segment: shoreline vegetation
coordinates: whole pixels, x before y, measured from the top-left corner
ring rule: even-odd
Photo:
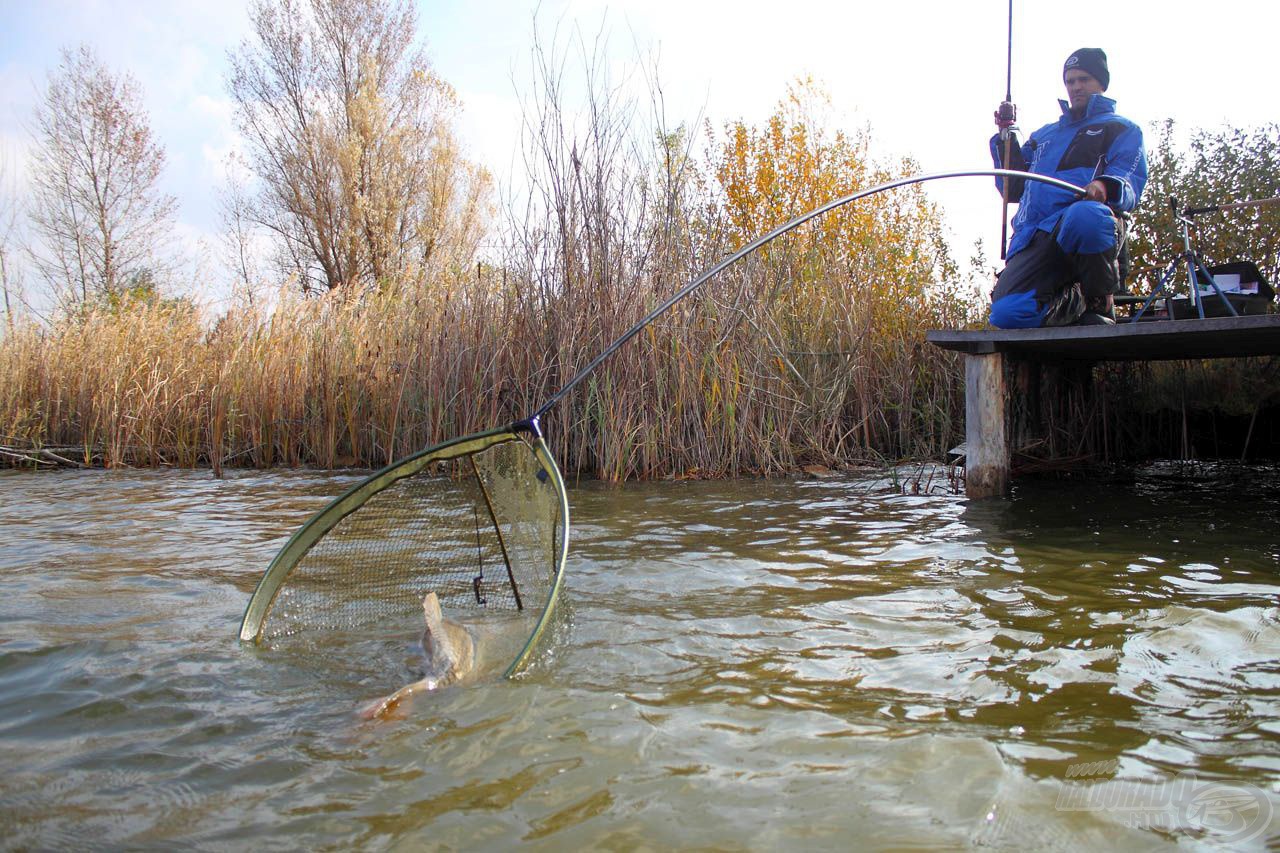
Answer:
[[[497,266],[468,260],[379,283],[357,294],[340,287],[317,298],[283,286],[274,298],[228,311],[209,326],[193,303],[147,293],[80,306],[47,325],[18,321],[0,337],[0,442],[12,453],[52,462],[42,448],[82,465],[258,466],[377,467],[445,439],[523,418],[647,311],[707,266],[768,228],[848,188],[890,178],[868,161],[867,142],[806,127],[798,112],[806,103],[794,95],[763,128],[730,125],[710,162],[692,163],[682,133],[668,135],[652,150],[619,160],[615,141],[596,133],[588,150],[558,135],[540,174],[538,214],[521,222]],[[810,463],[833,467],[888,459],[938,457],[955,441],[963,403],[955,357],[924,344],[925,329],[971,322],[973,302],[937,283],[950,270],[938,212],[919,191],[907,190],[884,204],[840,210],[775,242],[662,316],[603,365],[546,418],[545,430],[566,471],[607,479],[783,473]]]
[[[88,310],[46,326],[17,324],[0,337],[0,445],[40,459],[42,448],[82,465],[211,467],[338,466],[378,467],[444,439],[511,422],[529,413],[599,351],[690,275],[687,269],[654,268],[653,274],[625,279],[596,274],[601,252],[589,253],[571,288],[560,288],[548,270],[479,267],[432,286],[387,289],[358,299],[308,298],[285,290],[271,307],[244,308],[224,314],[210,329],[193,306],[178,300],[146,300]],[[811,463],[833,467],[886,459],[939,456],[953,442],[963,401],[953,356],[923,344],[924,329],[968,320],[963,300],[919,298],[907,269],[887,272],[901,287],[881,291],[844,276],[824,276],[812,237],[801,236],[758,262],[731,271],[647,328],[548,414],[544,429],[566,472],[610,479],[783,473]]]
[[[640,69],[649,89],[638,96],[608,76],[603,44],[533,45],[531,89],[522,95],[523,190],[495,205],[490,175],[463,155],[451,129],[460,104],[418,51],[413,4],[264,0],[254,5],[255,38],[240,45],[228,83],[247,150],[224,197],[226,260],[237,281],[230,307],[213,314],[176,289],[158,246],[174,205],[154,193],[164,150],[150,136],[135,84],[102,65],[89,48],[66,52],[39,109],[29,255],[58,307],[44,320],[20,309],[22,291],[1,262],[5,313],[0,330],[0,465],[235,467],[312,466],[377,468],[441,441],[524,419],[636,321],[705,269],[768,230],[843,194],[922,171],[914,161],[873,157],[870,127],[833,131],[828,101],[813,81],[796,80],[764,122],[668,126],[656,68]],[[847,205],[785,235],[724,272],[637,335],[544,417],[544,431],[566,474],[612,481],[674,477],[726,477],[943,458],[963,434],[963,378],[958,355],[925,344],[925,330],[980,324],[991,270],[979,249],[963,275],[946,244],[942,213],[918,185]],[[1167,121],[1153,156],[1149,196],[1220,200],[1274,193],[1277,127],[1194,136],[1189,156],[1180,152]],[[1249,221],[1214,224],[1197,236],[1220,260],[1243,254],[1276,275],[1277,211],[1254,208]],[[1161,204],[1134,223],[1134,268],[1155,267],[1176,252]],[[68,139],[149,169],[84,175]],[[1280,379],[1269,369],[1265,388],[1243,378],[1250,431]],[[142,178],[107,195],[151,206],[111,208],[89,190],[122,173]],[[1187,449],[1185,376],[1157,370],[1184,412],[1178,440]],[[1113,423],[1089,441],[1109,459],[1125,454]],[[566,52],[581,56],[582,80],[566,80]],[[13,259],[10,231],[0,229],[0,262]],[[1103,382],[1124,400],[1136,399],[1125,383]],[[1125,434],[1144,444],[1140,412]],[[1067,420],[1094,416],[1083,402]]]
[[[316,243],[324,252],[278,256],[270,294],[245,287],[236,307],[211,320],[187,298],[164,298],[152,287],[121,288],[66,304],[47,324],[12,315],[0,338],[0,460],[56,462],[44,450],[81,465],[210,467],[349,466],[377,468],[438,442],[523,419],[657,304],[720,259],[769,229],[846,192],[919,171],[909,159],[886,166],[871,157],[870,130],[830,131],[825,96],[811,81],[797,81],[763,124],[667,128],[657,105],[628,99],[587,56],[585,106],[569,108],[562,90],[563,60],[535,46],[536,81],[523,109],[526,195],[489,226],[485,253],[480,222],[492,210],[486,173],[463,159],[445,129],[423,123],[419,157],[403,150],[415,137],[383,125],[397,96],[429,111],[453,97],[443,82],[401,73],[403,91],[379,93],[377,68],[359,66],[369,84],[345,87],[320,138],[299,137],[313,160],[331,153],[332,174],[269,173],[257,201],[237,195],[232,225],[268,222],[290,249]],[[971,323],[977,296],[957,288],[939,210],[917,186],[834,211],[784,236],[725,272],[647,327],[546,415],[543,429],[566,474],[607,480],[781,474],[809,465],[832,466],[940,456],[955,443],[962,421],[962,388],[956,356],[925,345],[925,329]],[[278,68],[246,47],[232,84],[253,94],[242,114],[264,147],[285,138],[253,111],[279,86],[268,75]],[[402,205],[409,176],[426,173],[422,205]],[[295,210],[284,203],[317,176],[316,203]],[[258,25],[271,32],[295,22],[269,14]],[[233,228],[236,249],[246,247],[245,234]],[[315,63],[293,60],[299,75]]]

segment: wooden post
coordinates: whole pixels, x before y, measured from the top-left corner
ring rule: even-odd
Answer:
[[[1008,489],[1009,471],[1009,458],[1005,426],[1005,401],[1004,358],[1001,353],[971,354],[965,356],[966,451],[966,494],[970,499],[1004,495]]]

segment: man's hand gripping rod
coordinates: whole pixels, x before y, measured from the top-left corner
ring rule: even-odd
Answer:
[[[1014,138],[1016,129],[1016,106],[1008,100],[1004,100],[996,111],[995,117],[1003,147],[1001,165],[1006,169],[1010,167]],[[1010,181],[1006,179],[1001,182],[1002,208],[1001,261],[1006,259],[1008,240],[1008,208],[1010,201]]]

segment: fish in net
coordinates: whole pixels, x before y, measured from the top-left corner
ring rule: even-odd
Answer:
[[[507,669],[508,675],[525,666],[551,615],[562,579],[569,517],[563,479],[540,435],[505,427],[430,448],[379,471],[329,504],[294,534],[271,563],[249,603],[241,626],[240,639],[259,644],[310,632],[356,631],[420,616],[424,595],[434,591],[443,610],[470,622],[521,616],[529,622],[530,638]]]

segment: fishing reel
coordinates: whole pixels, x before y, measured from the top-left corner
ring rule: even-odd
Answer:
[[[1001,139],[1007,138],[1011,132],[1016,131],[1016,105],[1007,100],[1002,102],[997,110],[994,114],[995,123],[999,129]]]

